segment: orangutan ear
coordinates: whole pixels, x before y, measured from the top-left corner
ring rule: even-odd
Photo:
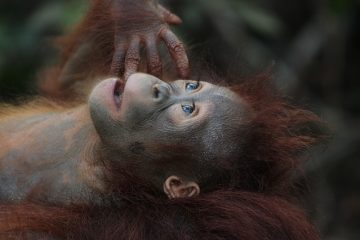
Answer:
[[[166,180],[163,185],[163,189],[165,193],[170,199],[175,198],[179,198],[192,197],[196,196],[200,193],[200,189],[197,183],[192,181],[185,181],[179,177],[175,176],[171,176],[166,179]]]

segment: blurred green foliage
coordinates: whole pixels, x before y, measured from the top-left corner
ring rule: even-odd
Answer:
[[[349,0],[329,0],[329,9],[333,12],[338,15],[344,14],[346,11],[351,5],[351,1]]]
[[[35,92],[34,81],[38,72],[40,67],[50,64],[54,61],[54,49],[52,46],[52,40],[79,21],[87,7],[86,1],[1,1],[0,6],[0,96],[5,99],[25,93],[29,94]]]

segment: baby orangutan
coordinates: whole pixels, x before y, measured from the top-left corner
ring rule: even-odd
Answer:
[[[303,212],[289,202],[291,195],[288,191],[293,181],[294,167],[301,164],[298,153],[316,141],[315,136],[298,131],[305,126],[319,121],[312,113],[287,105],[267,87],[266,82],[253,79],[253,82],[230,87],[218,86],[202,81],[182,80],[166,83],[151,75],[137,73],[130,76],[124,87],[117,78],[110,78],[100,82],[91,93],[88,103],[74,108],[58,107],[43,100],[17,109],[13,107],[3,108],[0,126],[1,191],[0,220],[0,235],[4,239],[33,239],[59,239],[313,239],[319,239],[317,232],[307,220]],[[255,92],[254,85],[259,87]]]
[[[271,86],[266,76],[260,76],[232,85],[213,84],[206,78],[199,81],[189,78],[189,63],[183,45],[169,29],[168,24],[179,24],[181,20],[153,0],[93,0],[90,10],[82,24],[72,33],[62,40],[62,57],[59,65],[50,71],[41,85],[42,91],[52,96],[71,99],[73,103],[57,103],[41,98],[18,107],[6,105],[0,106],[0,239],[116,239],[151,240],[182,239],[319,240],[318,233],[307,219],[304,211],[297,207],[290,190],[298,169],[302,164],[301,153],[316,142],[320,137],[308,130],[310,126],[319,125],[319,119],[312,113],[290,105]],[[170,82],[161,81],[161,63],[156,44],[161,40],[166,43],[181,79]],[[91,93],[85,102],[74,101],[80,82],[84,86],[91,86]],[[146,49],[148,74],[138,72],[141,44]]]
[[[159,190],[163,189],[169,197],[193,196],[199,194],[201,183],[212,177],[220,169],[222,162],[227,162],[239,155],[242,150],[238,136],[245,138],[245,130],[251,113],[244,99],[228,89],[205,82],[197,82],[189,80],[179,80],[169,83],[164,82],[154,76],[138,73],[130,76],[123,90],[119,79],[111,78],[100,82],[91,93],[88,103],[75,108],[54,110],[43,108],[36,110],[36,106],[29,111],[22,109],[15,113],[4,113],[0,128],[0,139],[2,143],[0,150],[1,167],[1,199],[7,201],[21,201],[27,199],[44,199],[55,202],[89,202],[111,192],[111,187],[106,184],[113,181],[107,171],[107,167],[132,168],[136,176],[141,176]]]

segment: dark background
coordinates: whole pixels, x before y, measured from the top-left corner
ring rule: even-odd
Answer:
[[[184,40],[195,55],[203,56],[216,70],[224,73],[235,67],[247,75],[272,68],[277,85],[297,103],[306,106],[321,116],[328,124],[333,135],[326,147],[315,150],[307,167],[309,191],[308,207],[309,212],[321,231],[324,239],[332,240],[339,239],[360,240],[360,74],[360,1],[351,0],[186,0],[168,0],[162,2],[184,19],[184,24],[174,29]],[[0,101],[6,101],[35,93],[35,80],[40,69],[54,63],[55,50],[51,46],[51,38],[67,31],[80,20],[88,5],[85,0],[0,0]]]

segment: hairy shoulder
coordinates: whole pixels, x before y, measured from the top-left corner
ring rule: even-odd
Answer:
[[[5,103],[0,103],[0,122],[2,122],[21,117],[31,116],[34,115],[46,113],[57,112],[61,112],[75,106],[79,104],[76,102],[70,103],[66,103],[49,99],[42,97],[35,97],[30,100],[26,100],[21,103],[11,103],[13,104]]]

